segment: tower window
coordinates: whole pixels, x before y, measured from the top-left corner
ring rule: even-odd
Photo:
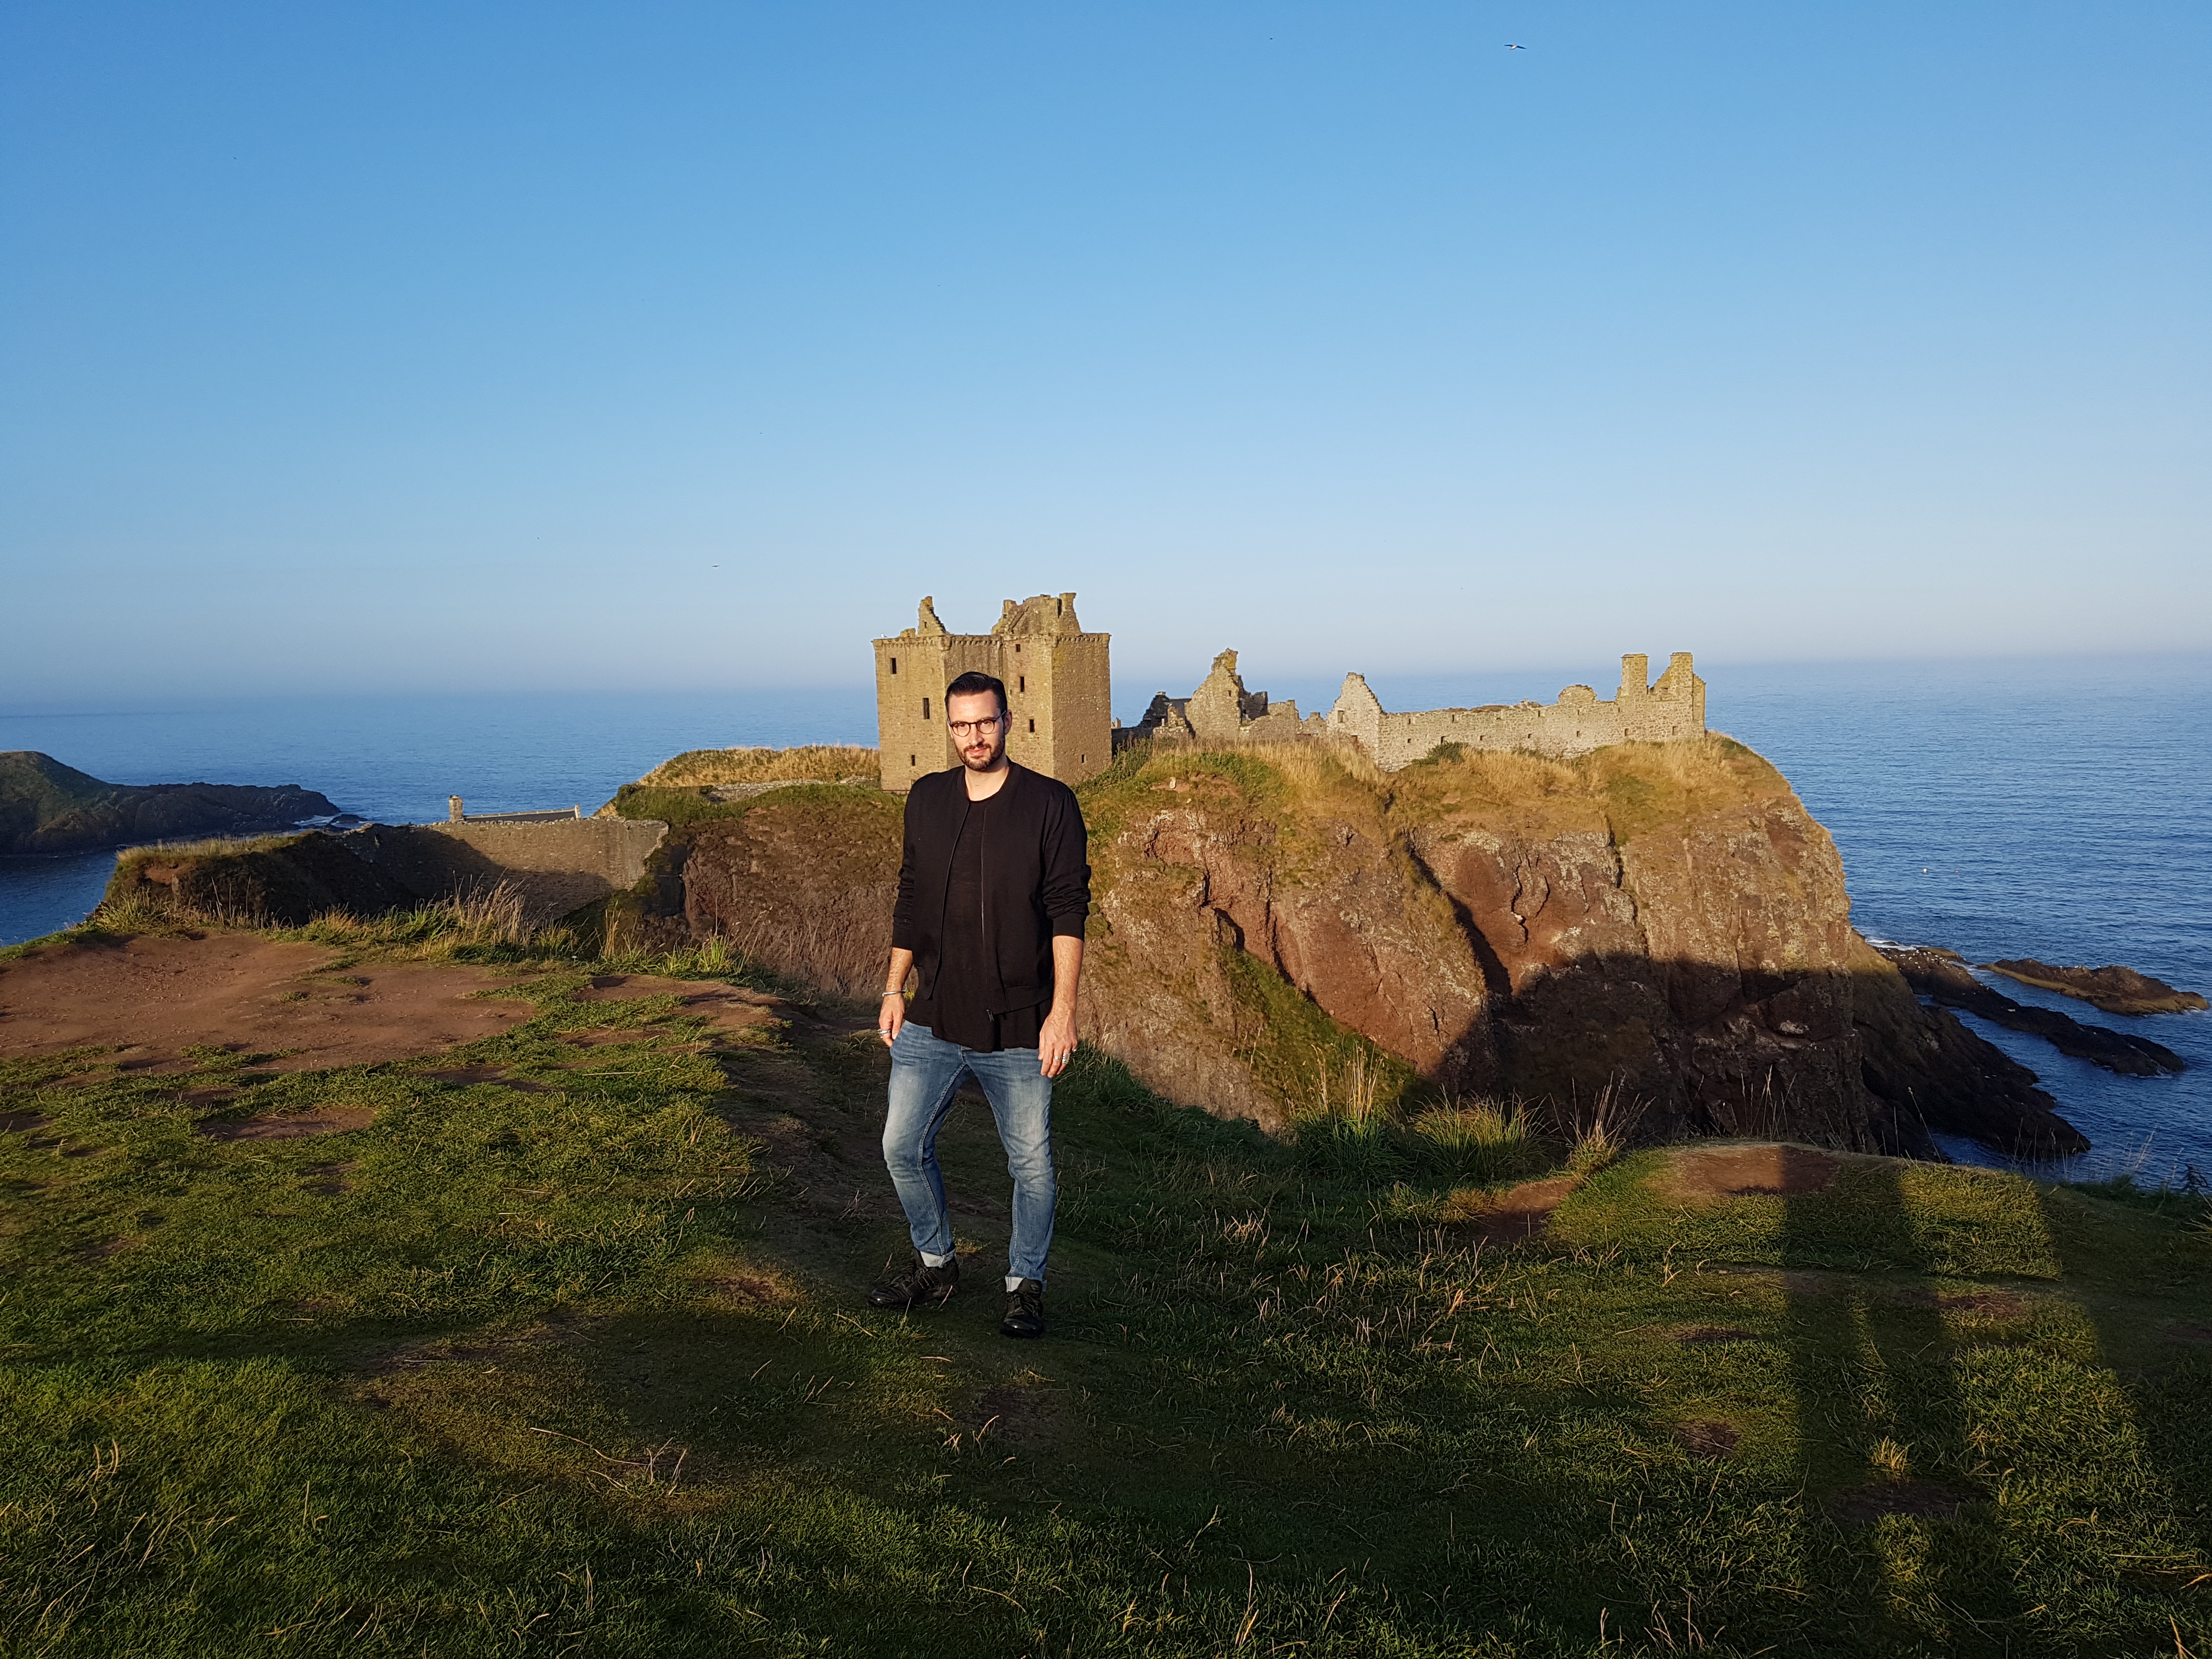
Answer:
[[[926,721],[931,718],[931,699],[925,696],[921,700],[921,716]]]
[[[1030,733],[1034,733],[1036,730],[1036,723],[1033,717],[1028,720],[1028,730]]]
[[[1026,688],[1025,677],[1018,677],[1018,690],[1025,693]]]
[[[895,675],[898,672],[897,659],[894,655],[889,659],[889,671],[890,674]]]
[[[909,768],[918,765],[918,757],[915,755],[910,754],[909,758]]]

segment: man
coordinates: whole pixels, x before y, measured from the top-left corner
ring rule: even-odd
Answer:
[[[1064,784],[1010,762],[1005,752],[1011,714],[1002,681],[969,672],[946,687],[944,712],[963,765],[919,779],[909,794],[890,957],[878,1028],[893,1059],[884,1144],[886,1165],[908,1220],[916,1257],[912,1267],[872,1289],[868,1301],[878,1309],[941,1305],[955,1292],[959,1272],[935,1145],[963,1079],[973,1079],[990,1102],[1014,1182],[1004,1335],[1032,1339],[1044,1334],[1042,1291],[1057,1191],[1049,1138],[1052,1080],[1066,1068],[1076,1046],[1074,1012],[1090,897],[1086,833],[1073,793]],[[911,1004],[904,990],[910,969],[917,977]]]

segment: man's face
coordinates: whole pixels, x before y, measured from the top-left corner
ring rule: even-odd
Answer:
[[[1004,753],[1007,721],[995,696],[988,692],[955,696],[946,701],[946,720],[963,763],[971,769],[988,770],[995,766]]]

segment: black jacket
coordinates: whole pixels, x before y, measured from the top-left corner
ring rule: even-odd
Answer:
[[[1052,940],[1056,935],[1082,939],[1090,906],[1086,831],[1074,793],[1066,784],[1012,763],[1011,772],[986,820],[990,837],[983,848],[984,926],[991,953],[994,1015],[1048,1003],[1054,992]],[[921,998],[933,997],[940,961],[950,869],[966,801],[963,768],[922,776],[909,793],[904,819],[904,844],[892,943],[915,953]]]

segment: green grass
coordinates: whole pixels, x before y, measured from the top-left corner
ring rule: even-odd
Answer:
[[[777,790],[772,796],[755,796],[726,802],[714,799],[709,785],[679,787],[636,783],[622,786],[611,804],[617,814],[623,817],[661,819],[678,831],[702,822],[742,817],[763,805],[785,808],[803,805],[849,809],[862,805],[878,810],[902,811],[903,800],[882,799],[878,791],[835,782],[797,782]]]
[[[2206,1650],[2212,1369],[2186,1328],[2212,1325],[2201,1206],[1884,1161],[1852,1162],[1829,1193],[1689,1204],[1668,1197],[1665,1152],[1635,1152],[1589,1176],[1536,1247],[1508,1253],[1437,1219],[1465,1182],[1504,1182],[1546,1161],[1534,1139],[1474,1105],[1376,1131],[1389,1158],[1371,1167],[1167,1105],[1086,1050],[1055,1102],[1064,1188],[1045,1342],[995,1336],[1006,1175],[985,1112],[962,1106],[943,1147],[971,1279],[944,1312],[914,1319],[866,1310],[859,1291],[904,1243],[875,1152],[884,1060],[856,1013],[819,1004],[741,1042],[683,1016],[675,1000],[582,1001],[593,963],[401,922],[329,931],[349,962],[407,953],[507,967],[535,1009],[516,1029],[429,1060],[300,1074],[211,1049],[174,1076],[119,1070],[100,1052],[0,1066],[0,1111],[43,1115],[0,1146],[0,1653],[33,1655],[1024,1655],[2166,1654]],[[210,1139],[194,1121],[373,1106],[368,1127],[283,1142]],[[1959,1504],[1954,1515],[1855,1520],[1850,1497],[1905,1479]],[[742,963],[661,958],[619,965],[738,975]],[[641,1040],[580,1046],[570,1035],[614,1023]],[[440,1081],[461,1064],[495,1069],[501,1081]]]

